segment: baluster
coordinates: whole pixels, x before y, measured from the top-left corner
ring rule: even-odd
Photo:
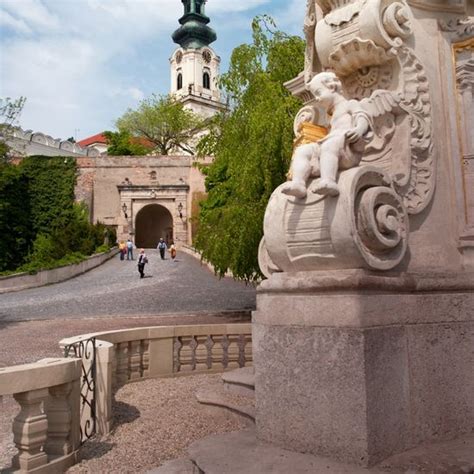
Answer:
[[[116,354],[117,360],[117,369],[116,376],[117,388],[127,383],[128,379],[128,355],[129,351],[127,342],[117,344],[117,350]]]
[[[195,354],[195,370],[207,370],[207,348],[206,346],[207,336],[195,336],[196,343]]]
[[[47,442],[45,446],[45,450],[48,454],[55,455],[65,455],[71,452],[71,444],[69,438],[71,427],[71,422],[72,416],[69,401],[69,394],[71,393],[72,383],[67,383],[58,386],[50,387],[49,392],[50,396],[45,404],[45,409],[48,421]]]
[[[245,335],[245,348],[244,352],[245,356],[245,366],[252,366],[253,355],[252,350],[252,336],[250,335]]]
[[[149,340],[142,340],[141,343],[140,351],[141,355],[141,368],[140,372],[142,377],[147,377],[149,374]]]
[[[229,335],[228,357],[228,361],[227,368],[238,368],[239,366],[239,339],[237,335],[231,335],[230,337]]]
[[[183,345],[180,337],[176,337],[178,338],[174,338],[173,351],[173,371],[176,373],[181,371],[181,360],[180,356]]]
[[[16,417],[13,424],[14,442],[19,451],[19,453],[13,457],[13,467],[18,468],[24,471],[28,471],[47,464],[47,455],[42,449],[46,442],[47,438],[48,423],[47,417],[42,408],[42,405],[48,396],[48,388],[35,390],[14,394],[15,400],[20,404],[21,408],[20,412]]]
[[[221,340],[222,352],[222,362],[223,368],[227,368],[228,367],[229,359],[229,350],[228,352],[229,344],[229,338],[227,335],[223,335]]]
[[[221,369],[225,368],[224,359],[223,336],[219,335],[213,335],[212,338],[211,356],[212,364],[212,368]]]
[[[212,369],[213,367],[213,358],[212,349],[214,345],[213,337],[210,335],[208,335],[205,344],[207,351],[206,360],[206,364],[208,369]]]
[[[183,336],[181,339],[182,346],[179,352],[180,371],[185,372],[194,370],[195,356],[195,352],[193,346],[195,342],[193,337]]]
[[[129,365],[130,380],[136,380],[140,378],[141,361],[140,344],[140,340],[130,341]]]

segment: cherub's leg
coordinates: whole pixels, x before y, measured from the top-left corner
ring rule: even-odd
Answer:
[[[311,166],[310,161],[317,144],[313,143],[299,146],[296,149],[293,156],[291,168],[292,176],[291,181],[289,181],[282,187],[282,192],[299,198],[303,198],[307,195],[306,182],[311,173]]]
[[[341,146],[344,146],[344,137],[335,137],[326,141],[321,145],[320,166],[321,179],[319,180],[314,189],[314,192],[323,195],[337,196],[339,193],[339,189],[336,182],[339,160],[339,153],[341,149]]]

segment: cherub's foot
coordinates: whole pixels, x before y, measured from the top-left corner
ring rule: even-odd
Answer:
[[[334,181],[326,179],[320,179],[317,183],[312,192],[323,195],[328,195],[334,197],[339,195],[339,189],[337,183]]]
[[[306,197],[307,193],[307,191],[306,186],[302,183],[292,181],[288,181],[283,187],[281,191],[281,192],[285,194],[294,196],[298,198],[302,198]]]

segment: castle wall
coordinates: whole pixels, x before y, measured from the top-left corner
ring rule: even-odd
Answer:
[[[155,204],[167,208],[173,219],[173,235],[177,244],[191,244],[192,234],[190,225],[192,194],[204,192],[204,179],[198,169],[192,166],[192,157],[184,156],[105,156],[94,158],[78,158],[78,176],[76,190],[76,199],[86,203],[90,209],[91,219],[95,222],[99,221],[116,229],[118,240],[134,239],[136,218],[139,211],[148,205]],[[182,206],[180,218],[179,205]]]

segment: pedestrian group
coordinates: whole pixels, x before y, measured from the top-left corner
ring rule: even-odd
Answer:
[[[130,260],[134,261],[133,254],[134,245],[130,238],[127,242],[121,241],[119,244],[119,256],[120,260]],[[144,272],[145,266],[148,262],[148,258],[143,248],[139,250],[139,254],[137,264],[140,278],[144,278]],[[157,247],[159,251],[161,260],[165,260],[165,253],[168,248],[166,243],[163,238],[160,238]],[[175,261],[176,256],[177,252],[176,247],[172,241],[169,249],[170,255],[172,260]]]

